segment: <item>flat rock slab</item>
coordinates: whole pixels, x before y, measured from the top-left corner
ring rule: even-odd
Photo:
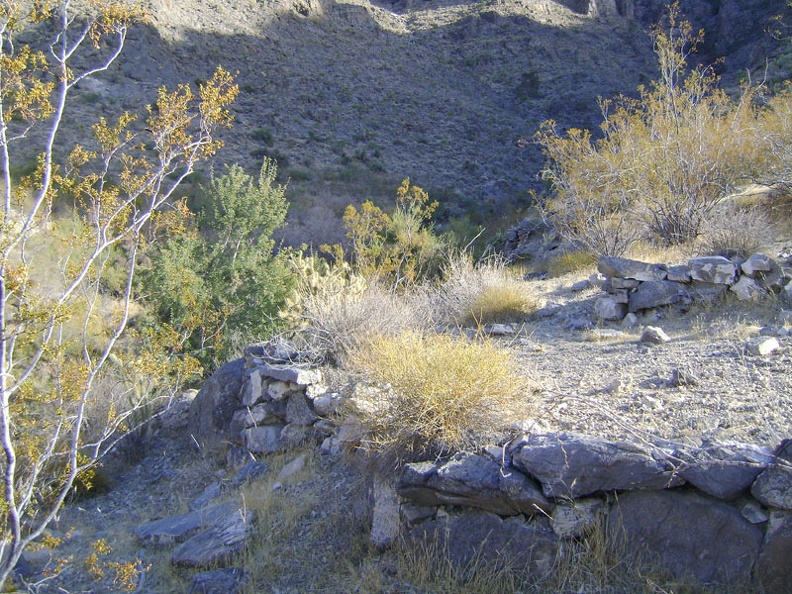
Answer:
[[[242,592],[244,587],[245,575],[243,570],[239,568],[226,568],[203,572],[198,574],[194,575],[191,581],[188,594],[238,594]]]
[[[663,492],[634,492],[621,495],[608,517],[608,539],[633,559],[640,559],[642,563],[658,567],[678,579],[693,578],[702,584],[716,584],[733,587],[749,578],[752,566],[759,554],[764,532],[761,528],[745,520],[738,509],[728,504],[693,492],[667,491]]]
[[[634,444],[608,442],[599,438],[567,433],[555,434],[531,435],[517,444],[513,457],[514,465],[540,481],[545,496],[556,498],[578,498],[602,491],[646,489],[664,489],[681,483],[668,462],[655,459],[650,451]]]
[[[200,530],[214,524],[218,521],[234,513],[239,507],[237,503],[224,503],[206,507],[195,511],[150,522],[142,525],[136,529],[135,534],[138,539],[147,544],[171,544],[184,541]]]
[[[236,556],[243,551],[246,543],[246,538],[252,527],[255,518],[252,511],[244,511],[236,507],[234,511],[219,520],[210,527],[200,532],[175,548],[171,555],[171,564],[182,567],[212,568],[221,568],[231,563]]]
[[[748,489],[760,473],[764,471],[773,459],[772,452],[765,448],[750,444],[715,444],[697,450],[690,455],[680,454],[685,461],[679,471],[680,476],[703,492],[723,500],[733,500]]]
[[[470,568],[473,563],[482,565],[488,568],[507,568],[518,571],[526,569],[538,577],[548,574],[553,568],[560,542],[550,528],[547,518],[535,516],[529,523],[519,516],[503,519],[495,514],[483,511],[473,511],[465,514],[447,516],[423,522],[410,531],[406,536],[407,541],[419,546],[431,547],[427,552],[436,551],[448,556],[451,562],[462,568]]]
[[[607,277],[615,277],[625,279],[630,279],[640,281],[657,281],[664,280],[667,276],[667,272],[665,268],[657,264],[651,264],[625,258],[615,257],[601,257],[598,262],[598,271]]]

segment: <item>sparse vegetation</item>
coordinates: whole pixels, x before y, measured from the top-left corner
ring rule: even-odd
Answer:
[[[455,450],[474,445],[481,438],[507,429],[510,423],[527,417],[530,407],[531,382],[518,368],[511,354],[491,341],[409,331],[400,335],[373,337],[356,348],[350,357],[349,367],[361,371],[376,387],[356,408],[371,435],[374,446],[402,460],[434,452]]]
[[[485,324],[521,322],[539,307],[528,285],[519,278],[516,271],[510,270],[502,260],[494,257],[475,265],[467,255],[451,257],[444,271],[444,279],[436,291],[435,316],[440,323],[478,327]]]
[[[709,68],[688,69],[688,58],[703,38],[703,32],[694,32],[689,22],[681,20],[678,3],[670,5],[668,29],[656,26],[653,36],[661,76],[647,88],[640,87],[638,100],[621,96],[614,100],[601,100],[603,138],[595,141],[589,131],[572,129],[560,136],[553,121],[545,122],[536,136],[549,160],[544,174],[553,191],[543,202],[551,222],[568,237],[580,241],[598,254],[623,255],[641,235],[667,245],[691,242],[702,233],[707,218],[720,199],[740,183],[777,163],[785,170],[783,151],[776,150],[775,138],[787,137],[789,96],[781,92],[763,109],[758,102],[762,87],[747,85],[735,100],[717,86],[717,77]]]

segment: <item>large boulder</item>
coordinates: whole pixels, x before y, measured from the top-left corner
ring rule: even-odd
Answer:
[[[188,420],[190,433],[203,444],[213,445],[229,438],[234,413],[240,408],[239,397],[245,377],[245,361],[242,357],[222,366],[209,377],[190,405]]]
[[[482,511],[472,511],[457,515],[445,515],[423,522],[408,532],[406,536],[407,542],[426,547],[428,552],[437,551],[448,556],[451,562],[468,570],[475,570],[476,565],[489,568],[507,568],[518,571],[527,570],[538,578],[545,576],[552,570],[558,551],[559,542],[549,525],[547,518],[534,516],[529,523],[519,516],[504,519],[493,513]]]
[[[723,500],[733,500],[748,489],[760,473],[765,470],[773,459],[772,452],[762,447],[751,444],[729,443],[720,443],[705,446],[688,453],[679,453],[685,461],[679,470],[680,476],[703,492]]]
[[[607,530],[610,541],[629,558],[656,567],[678,579],[692,578],[701,583],[733,586],[748,579],[753,564],[758,557],[763,537],[763,530],[744,519],[738,509],[719,501],[693,492],[679,491],[634,492],[621,495],[609,514]]]
[[[609,442],[601,439],[577,434],[562,433],[529,436],[515,445],[513,464],[539,481],[547,497],[574,499],[602,491],[614,491],[644,489],[662,489],[680,484],[681,480],[675,473],[671,465],[660,456],[656,459],[653,452],[637,444]]]

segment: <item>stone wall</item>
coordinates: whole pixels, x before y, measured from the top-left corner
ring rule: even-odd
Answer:
[[[603,320],[621,320],[655,308],[670,306],[685,309],[695,302],[711,302],[729,292],[740,300],[750,300],[766,294],[783,292],[788,300],[792,300],[792,267],[787,261],[779,262],[763,254],[756,254],[744,261],[734,260],[719,256],[691,258],[685,265],[668,266],[641,262],[624,258],[604,257],[599,260],[598,271],[606,277],[602,286],[607,294],[595,302],[595,314]]]
[[[641,559],[676,577],[711,584],[733,585],[746,580],[767,592],[792,592],[792,440],[785,440],[772,450],[749,444],[711,442],[698,447],[664,441],[652,443],[611,442],[579,434],[523,434],[508,442],[473,452],[461,452],[449,458],[407,464],[394,476],[380,476],[373,481],[372,542],[385,548],[401,537],[437,544],[460,564],[475,558],[522,567],[538,573],[551,571],[573,540],[582,540],[602,529],[626,558]],[[294,354],[276,358],[266,346],[249,347],[244,359],[229,364],[216,374],[222,381],[210,379],[192,404],[197,439],[220,433],[234,445],[228,451],[228,463],[240,467],[251,459],[251,454],[270,454],[297,444],[314,443],[328,456],[360,445],[363,430],[354,419],[338,414],[343,397],[324,388],[321,372],[306,365],[289,363]],[[645,265],[629,275],[645,277],[635,289],[646,283],[678,283],[687,291],[696,286],[692,281],[669,280],[669,269]],[[709,270],[708,286],[729,273],[723,260],[697,261],[690,266],[692,277]],[[610,260],[608,264],[614,271],[626,262]],[[625,278],[623,269],[609,278]],[[684,274],[674,269],[672,279]]]

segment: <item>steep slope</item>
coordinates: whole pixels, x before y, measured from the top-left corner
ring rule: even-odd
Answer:
[[[647,28],[663,15],[663,0],[414,0],[374,3],[367,0],[308,0],[183,2],[154,0],[151,25],[133,31],[124,61],[101,89],[105,102],[136,106],[151,101],[155,84],[206,79],[218,63],[237,73],[242,92],[236,107],[237,122],[218,161],[242,163],[253,170],[265,154],[278,159],[284,179],[289,178],[293,221],[286,240],[318,243],[339,238],[337,221],[346,203],[370,198],[389,201],[399,181],[407,176],[442,201],[441,218],[467,213],[474,224],[496,225],[498,219],[514,220],[514,209],[528,205],[528,189],[540,187],[536,176],[543,159],[531,139],[539,124],[550,117],[564,127],[598,127],[597,97],[631,92],[654,77],[655,63]],[[723,67],[726,76],[761,63],[773,47],[763,25],[785,6],[781,1],[689,0],[681,6],[695,24],[713,31],[701,53],[704,62],[731,51]]]

